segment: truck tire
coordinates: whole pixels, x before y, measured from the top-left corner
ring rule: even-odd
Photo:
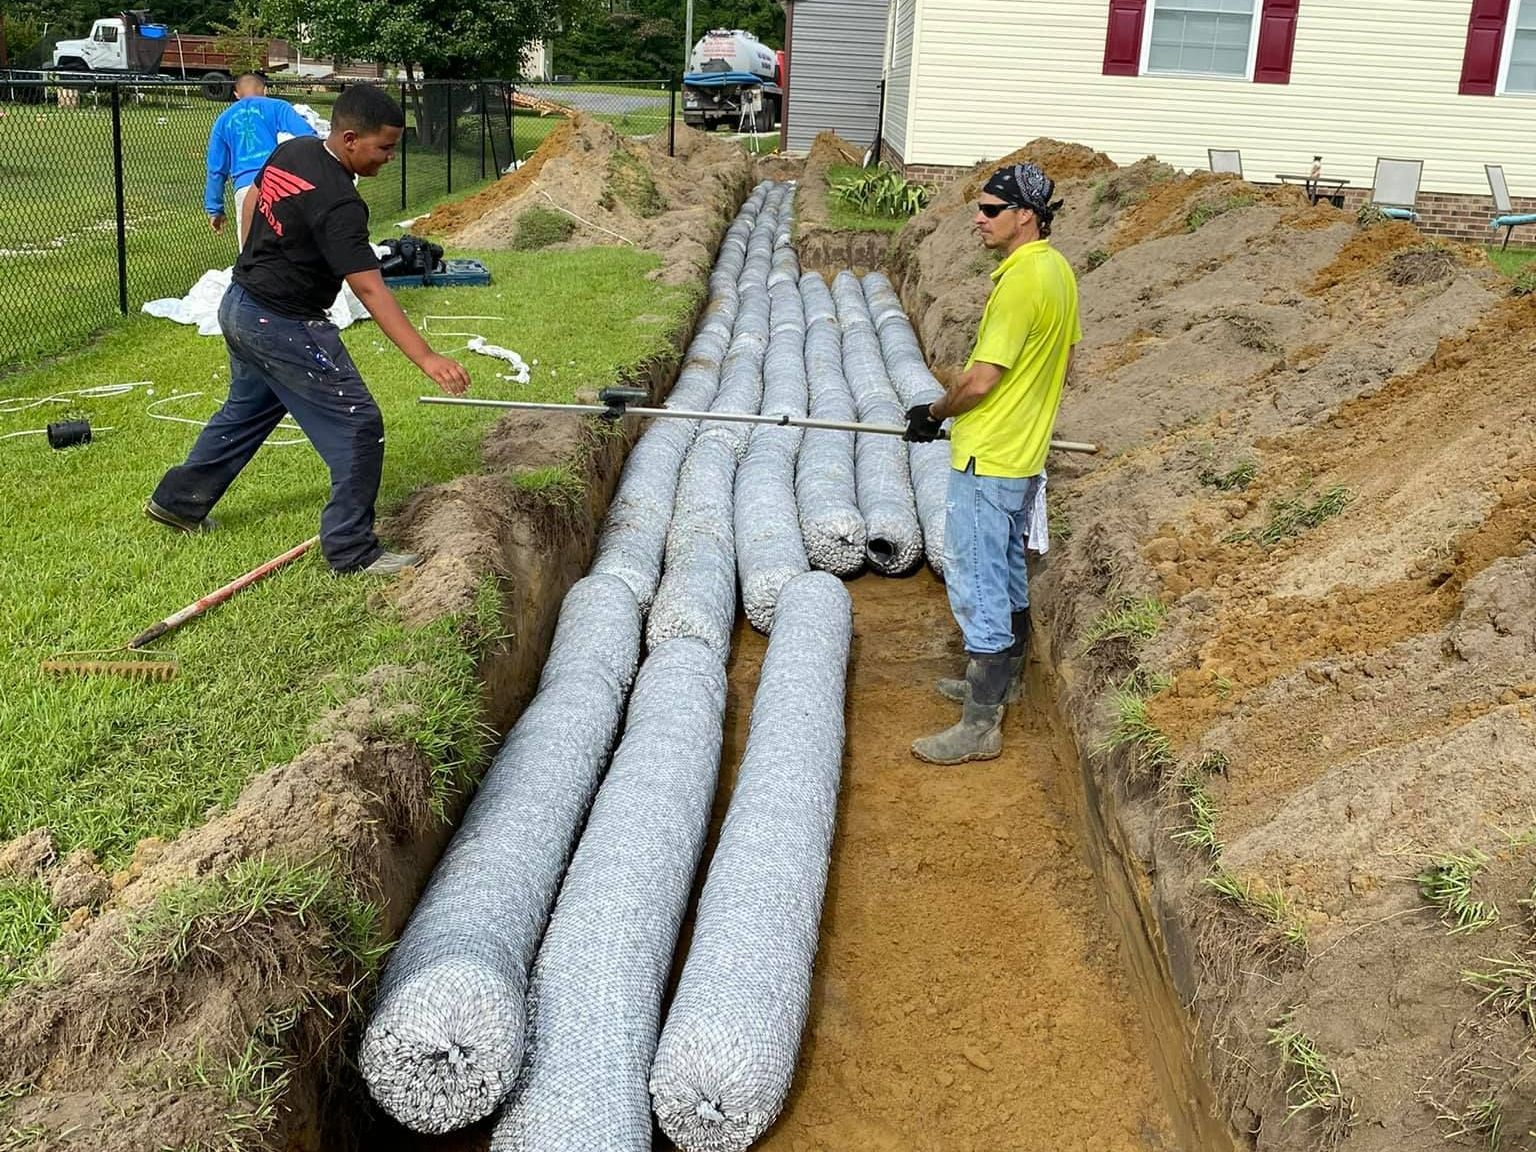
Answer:
[[[702,129],[706,132],[715,132],[720,125],[720,121],[716,119],[706,117],[701,124]]]
[[[77,58],[65,58],[58,63],[53,70],[55,74],[52,78],[62,87],[83,90],[90,90],[94,84],[85,76],[92,71],[84,61]],[[70,74],[67,79],[60,74]]]
[[[233,83],[231,77],[226,73],[215,71],[208,71],[201,78],[201,91],[204,97],[210,101],[229,102],[233,97]]]

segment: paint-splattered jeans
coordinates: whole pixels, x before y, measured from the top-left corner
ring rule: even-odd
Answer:
[[[331,496],[321,515],[321,545],[329,565],[340,573],[372,564],[382,550],[373,529],[384,454],[384,427],[380,410],[363,382],[334,325],[324,321],[300,321],[276,315],[237,284],[232,284],[221,302],[219,318],[229,351],[231,378],[228,399],[200,434],[185,463],[168,471],[153,496],[157,504],[182,517],[198,521],[208,514],[286,413],[292,415],[330,469]]]
[[[1003,653],[1013,645],[1012,613],[1029,607],[1028,573],[1025,553],[1026,535],[1041,476],[1017,479],[977,476],[972,463],[966,470],[951,470],[947,495],[945,533],[945,582],[952,611],[962,633],[966,650],[971,656]]]

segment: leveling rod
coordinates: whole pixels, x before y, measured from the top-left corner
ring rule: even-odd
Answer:
[[[906,427],[841,422],[780,415],[702,412],[675,409],[632,406],[632,398],[646,398],[643,392],[609,388],[598,394],[603,403],[595,405],[545,403],[434,396],[421,396],[420,402],[426,404],[594,415],[611,422],[628,416],[761,425],[896,436],[905,436]],[[1090,443],[1052,440],[1049,445],[1052,450],[1073,453],[1096,454],[1100,446]],[[940,433],[940,439],[948,439],[948,431]]]

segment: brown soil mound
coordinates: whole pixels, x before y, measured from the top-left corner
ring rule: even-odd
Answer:
[[[825,131],[817,135],[807,156],[807,167],[824,171],[832,166],[862,163],[862,152],[853,144],[841,138],[833,132]]]
[[[1501,1014],[1461,979],[1525,948],[1533,927],[1522,906],[1536,871],[1529,833],[1536,776],[1536,428],[1530,419],[1536,303],[1508,300],[1481,251],[1431,242],[1407,224],[1358,228],[1351,216],[1209,174],[1159,179],[1145,161],[1134,179],[1124,168],[1072,185],[1055,240],[1080,269],[1085,337],[1058,431],[1105,444],[1102,459],[1053,458],[1053,501],[1066,531],[1035,590],[1069,689],[1069,718],[1081,748],[1114,747],[1092,761],[1106,820],[1142,878],[1146,921],[1157,926],[1171,977],[1199,1024],[1206,1063],[1233,1128],[1262,1150],[1435,1148],[1492,1102],[1508,1132],[1532,1129],[1532,1057],[1525,1023]],[[902,236],[900,278],[933,359],[951,364],[966,354],[988,283],[958,194],[943,197]],[[1411,878],[1441,856],[1484,852],[1469,898],[1497,903],[1506,929],[1451,935]],[[1298,1070],[1271,1039],[1282,1026],[1300,1030],[1338,1077],[1339,1097],[1296,1115]],[[1159,600],[1169,614],[1154,638],[1085,639],[1105,612],[1141,596]],[[1200,824],[1187,799],[1188,780],[1199,780]]]
[[[579,113],[555,129],[519,169],[476,196],[427,218],[427,227],[463,249],[512,247],[521,215],[536,206],[568,215],[577,229],[565,245],[629,244],[657,253],[664,259],[663,279],[671,283],[692,282],[707,269],[718,241],[723,207],[739,202],[752,175],[751,158],[731,143],[680,125],[676,134],[676,156],[668,156],[666,137],[626,138],[600,122]]]
[[[1105,154],[1077,144],[1065,143],[1042,136],[998,160],[982,162],[966,181],[965,198],[973,201],[984,183],[997,170],[1018,163],[1033,163],[1041,167],[1050,178],[1058,184],[1066,181],[1086,179],[1114,170],[1117,166]]]

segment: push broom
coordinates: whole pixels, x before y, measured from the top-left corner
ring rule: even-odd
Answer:
[[[238,593],[301,557],[318,542],[318,537],[313,537],[170,615],[134,637],[123,648],[59,654],[56,658],[41,662],[40,669],[45,674],[62,677],[69,676],[113,675],[148,681],[169,681],[177,675],[177,661],[144,659],[125,660],[75,659],[71,658],[137,653],[153,642],[228,600]]]

